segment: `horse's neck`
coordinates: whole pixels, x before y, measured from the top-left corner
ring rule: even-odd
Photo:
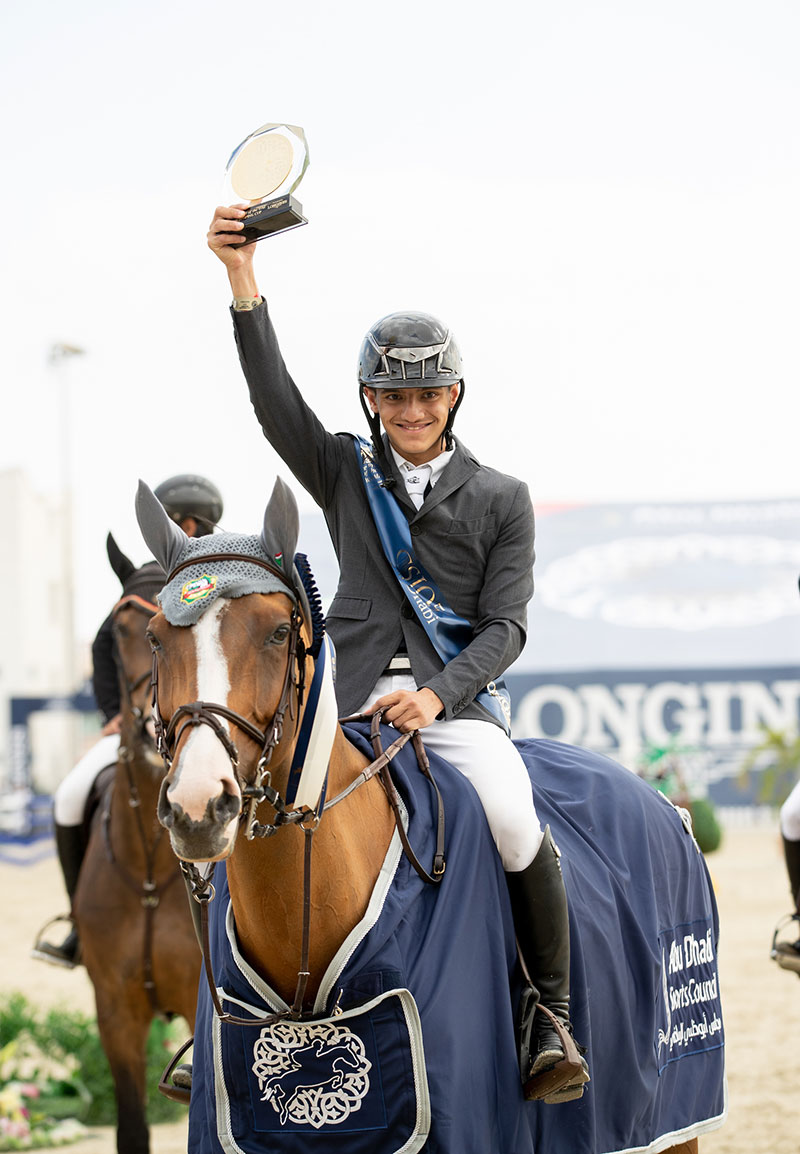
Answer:
[[[315,995],[327,966],[350,931],[363,918],[394,828],[387,799],[377,779],[372,779],[327,812],[312,837],[310,976],[307,1001]],[[288,826],[271,838],[246,841],[241,835],[227,868],[239,943],[246,958],[288,1002],[293,998],[300,964],[303,920],[305,833],[296,826]],[[331,757],[327,795],[331,799],[348,786],[370,761],[354,748],[338,728]]]

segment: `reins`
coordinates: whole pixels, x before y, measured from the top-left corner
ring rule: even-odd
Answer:
[[[309,978],[312,840],[325,812],[345,799],[373,777],[378,776],[387,795],[404,852],[423,882],[438,885],[445,871],[443,803],[418,732],[402,734],[384,751],[379,726],[383,711],[344,719],[353,721],[371,717],[370,739],[375,759],[339,794],[326,801],[324,785],[316,809],[290,807],[271,783],[270,764],[274,751],[283,738],[285,714],[291,703],[293,685],[296,693],[295,741],[300,720],[305,684],[306,647],[300,635],[302,621],[296,590],[281,569],[261,559],[231,552],[202,557],[202,562],[233,560],[258,565],[278,577],[292,594],[293,602],[286,668],[278,705],[269,726],[263,731],[229,707],[214,702],[198,701],[179,706],[165,725],[158,703],[158,665],[156,652],[153,657],[152,691],[157,747],[169,774],[184,732],[206,724],[219,739],[227,753],[243,798],[241,817],[246,839],[272,836],[285,826],[298,825],[304,833],[303,901],[301,954],[294,999],[290,1009],[260,1018],[242,1018],[224,1011],[218,995],[212,969],[207,905],[214,898],[213,867],[205,878],[192,862],[179,862],[193,898],[200,908],[200,932],[204,968],[214,1009],[220,1021],[242,1026],[266,1026],[286,1018],[303,1019],[303,1000]],[[435,791],[438,809],[435,852],[431,874],[422,866],[409,843],[402,817],[402,803],[387,768],[394,757],[411,740],[420,769]],[[236,726],[261,749],[253,781],[250,785],[240,777],[238,748],[220,718]],[[261,823],[256,820],[256,808],[266,800],[275,812],[271,822]],[[172,569],[167,583],[183,570],[199,563],[197,558],[191,558]]]

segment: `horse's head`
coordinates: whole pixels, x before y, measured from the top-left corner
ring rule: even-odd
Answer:
[[[157,816],[169,831],[175,854],[187,861],[224,859],[232,852],[244,805],[270,796],[272,776],[282,773],[297,729],[305,681],[311,612],[303,585],[292,566],[300,521],[292,493],[278,480],[268,507],[260,537],[225,533],[190,540],[170,519],[148,488],[140,484],[136,512],[146,541],[169,575],[160,596],[160,611],[150,621],[148,635],[154,656],[156,722],[168,771],[161,792]]]
[[[161,769],[161,760],[156,752],[151,725],[149,729],[152,658],[146,634],[150,618],[157,612],[156,597],[164,583],[165,573],[156,561],[151,561],[137,569],[121,550],[109,532],[106,543],[109,561],[122,586],[121,596],[111,613],[114,654],[119,679],[122,741],[121,754],[130,760],[141,759],[150,763],[154,769]]]

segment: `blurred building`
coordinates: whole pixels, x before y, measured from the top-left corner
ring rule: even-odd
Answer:
[[[3,608],[0,618],[0,787],[6,809],[16,804],[9,795],[31,784],[44,793],[51,791],[71,765],[81,742],[82,721],[73,715],[70,698],[81,678],[77,675],[72,626],[72,589],[69,568],[69,543],[63,503],[39,493],[22,470],[0,471],[0,507],[4,512],[7,536],[0,573],[0,592]],[[24,724],[12,725],[12,707],[18,720],[24,716]]]

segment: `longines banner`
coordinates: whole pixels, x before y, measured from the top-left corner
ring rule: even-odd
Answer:
[[[755,791],[739,784],[739,771],[748,751],[763,738],[763,727],[794,732],[800,723],[800,674],[796,666],[783,668],[707,669],[608,671],[575,671],[542,675],[515,673],[506,678],[513,702],[512,729],[515,737],[549,738],[597,750],[635,769],[644,750],[674,748],[680,755],[685,774],[693,782],[707,787],[711,798],[721,804],[744,804],[753,801]]]

